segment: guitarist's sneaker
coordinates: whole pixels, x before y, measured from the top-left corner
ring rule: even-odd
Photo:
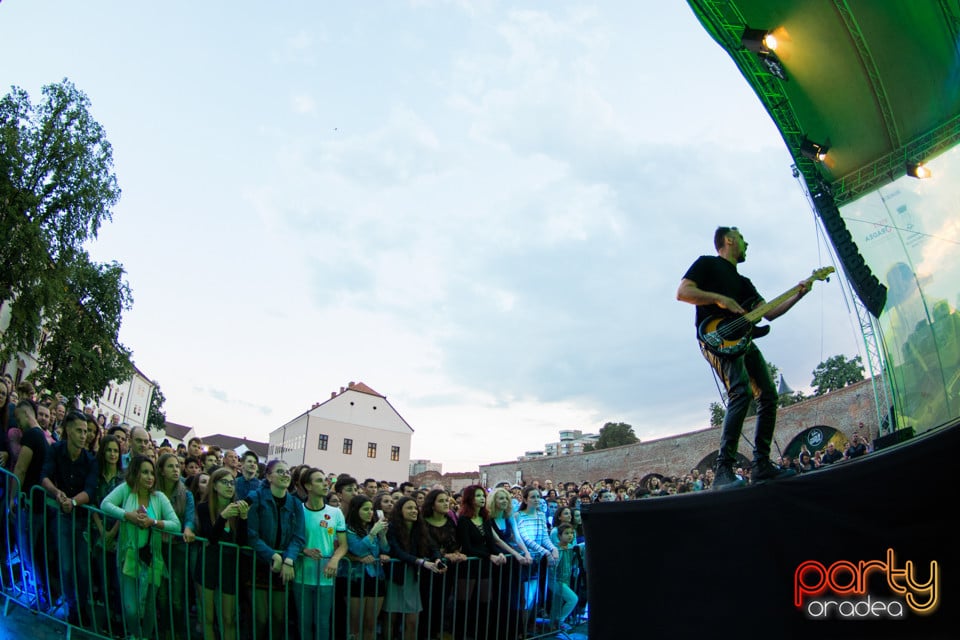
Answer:
[[[746,482],[734,473],[733,468],[729,465],[721,465],[716,466],[714,481],[712,487],[713,490],[721,490],[745,486]]]
[[[763,458],[754,461],[751,471],[751,481],[755,483],[764,481],[781,479],[791,477],[797,475],[796,471],[792,469],[784,469],[773,463],[767,458]]]

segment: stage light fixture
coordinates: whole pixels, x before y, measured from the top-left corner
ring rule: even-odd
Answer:
[[[746,27],[742,35],[741,44],[746,48],[757,53],[766,54],[770,53],[776,50],[777,46],[777,40],[771,31]]]
[[[743,47],[756,53],[769,73],[782,80],[787,81],[787,76],[783,64],[774,52],[778,45],[777,40],[772,31],[746,27],[741,38],[741,43]]]
[[[923,179],[928,178],[932,175],[930,169],[921,162],[913,163],[912,162],[907,164],[907,175],[919,179]]]
[[[801,143],[800,149],[801,155],[816,162],[823,162],[826,158],[829,148],[828,144],[820,144],[812,141],[805,137],[804,137]]]

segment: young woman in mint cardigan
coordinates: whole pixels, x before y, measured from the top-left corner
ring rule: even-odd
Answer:
[[[121,520],[117,557],[126,634],[135,639],[145,639],[153,636],[157,619],[156,608],[156,592],[163,574],[162,532],[179,533],[182,525],[165,494],[156,490],[156,472],[154,462],[145,456],[136,456],[129,465],[124,483],[118,486],[105,497],[100,508],[108,516]]]

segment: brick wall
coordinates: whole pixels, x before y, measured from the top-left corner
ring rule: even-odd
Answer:
[[[430,470],[410,477],[410,481],[417,487],[424,488],[428,488],[438,483],[441,484],[453,493],[459,492],[466,487],[480,482],[480,475],[476,472],[454,472],[441,474],[440,472]]]
[[[705,460],[713,461],[719,442],[720,429],[715,427],[667,438],[585,453],[492,464],[480,466],[481,477],[486,474],[487,487],[503,481],[514,483],[517,471],[521,471],[525,482],[552,480],[556,483],[570,481],[596,481],[604,478],[627,479],[641,479],[651,474],[670,476],[685,474]],[[810,427],[829,426],[843,433],[848,438],[857,430],[871,442],[879,434],[872,382],[865,380],[836,391],[779,410],[772,457],[777,457],[777,445],[784,450],[794,438]],[[743,427],[747,439],[740,439],[740,454],[751,460],[755,418],[748,418]]]

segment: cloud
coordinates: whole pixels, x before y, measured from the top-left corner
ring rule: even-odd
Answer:
[[[210,387],[199,387],[195,386],[193,389],[196,393],[207,396],[221,403],[229,405],[233,408],[240,408],[251,409],[262,415],[271,415],[273,411],[272,407],[234,398],[233,398],[225,391]]]
[[[296,95],[291,97],[291,106],[294,113],[304,115],[315,114],[317,106],[316,102],[312,97],[305,95]]]

